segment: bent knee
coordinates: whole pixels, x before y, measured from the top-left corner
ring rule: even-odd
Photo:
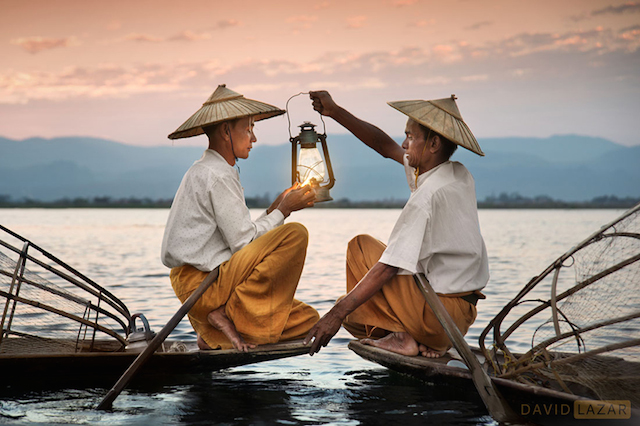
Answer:
[[[375,238],[370,235],[366,234],[359,234],[361,235],[357,235],[350,240],[348,244],[350,245],[355,244],[360,244],[364,241],[376,240],[375,239]]]
[[[306,227],[300,223],[295,222],[287,223],[282,225],[283,231],[287,231],[288,237],[295,239],[306,246],[308,242],[309,235],[308,231]]]
[[[380,241],[376,239],[370,235],[366,234],[361,234],[354,237],[349,241],[348,246],[348,251],[356,250],[363,251],[363,247],[367,247],[372,244],[380,244]]]

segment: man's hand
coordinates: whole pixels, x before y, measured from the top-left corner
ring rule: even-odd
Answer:
[[[316,198],[315,190],[312,189],[310,185],[302,187],[297,183],[295,185],[281,193],[282,198],[277,208],[282,212],[285,217],[289,216],[291,212],[300,210],[307,207],[311,207],[314,205]]]
[[[338,331],[343,321],[343,318],[341,318],[331,310],[320,319],[311,329],[303,341],[304,346],[312,342],[309,353],[311,356],[320,351],[321,347],[326,347],[332,338]]]
[[[274,210],[278,207],[286,195],[293,190],[299,188],[300,184],[296,181],[291,187],[286,189],[275,199],[267,210],[267,214],[271,213]]]
[[[310,91],[309,94],[312,101],[313,108],[322,115],[333,117],[338,108],[337,104],[333,100],[330,94],[326,91]]]

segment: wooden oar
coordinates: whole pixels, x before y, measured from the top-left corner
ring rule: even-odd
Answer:
[[[112,403],[135,375],[140,368],[152,355],[160,346],[169,335],[210,286],[210,285],[218,279],[219,269],[218,267],[208,274],[198,288],[194,291],[157,335],[156,335],[145,349],[134,361],[100,403],[96,408],[102,410],[107,410],[112,408]]]
[[[521,420],[519,416],[515,413],[504,399],[496,388],[486,372],[482,367],[466,342],[462,334],[447,311],[428,281],[422,274],[414,275],[414,280],[422,292],[427,302],[435,314],[455,348],[462,357],[469,369],[472,375],[472,379],[490,415],[498,422],[515,422]]]

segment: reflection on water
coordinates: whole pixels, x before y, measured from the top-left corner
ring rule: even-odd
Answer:
[[[426,424],[492,424],[479,401],[457,389],[430,385],[394,373],[360,358],[346,348],[351,337],[342,329],[328,347],[312,358],[304,356],[241,367],[182,380],[180,384],[156,383],[138,384],[125,392],[116,400],[113,412],[103,413],[92,409],[106,393],[104,388],[29,392],[5,389],[0,397],[0,423],[153,424]],[[110,290],[127,304],[132,312],[144,312],[154,330],[159,330],[180,306],[168,281],[168,270],[159,261],[159,251],[168,210],[103,209],[77,210],[0,209],[0,223],[30,239]],[[612,210],[556,210],[548,211],[480,210],[480,222],[490,258],[491,280],[485,291],[488,299],[479,303],[479,316],[466,337],[470,344],[477,345],[477,337],[488,322],[523,285],[561,254],[620,213]],[[310,210],[294,213],[292,219],[303,223],[309,229],[310,241],[305,268],[296,297],[317,308],[321,314],[326,313],[345,289],[345,253],[348,240],[357,234],[368,233],[383,241],[387,239],[401,210]],[[186,318],[179,325],[170,338],[196,339]],[[516,344],[527,347],[531,341],[523,341]]]

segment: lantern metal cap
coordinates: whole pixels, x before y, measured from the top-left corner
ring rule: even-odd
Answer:
[[[246,98],[241,94],[227,88],[225,84],[219,85],[202,107],[197,111],[176,130],[168,136],[171,139],[185,138],[199,135],[204,133],[203,127],[205,127],[223,122],[245,117],[251,116],[257,121],[280,115],[286,112],[272,105],[258,101]]]
[[[481,156],[485,155],[481,149],[476,139],[464,121],[457,106],[455,94],[450,96],[452,97],[427,101],[423,100],[391,101],[388,104],[417,122],[442,135],[450,140],[454,143],[467,149]]]

